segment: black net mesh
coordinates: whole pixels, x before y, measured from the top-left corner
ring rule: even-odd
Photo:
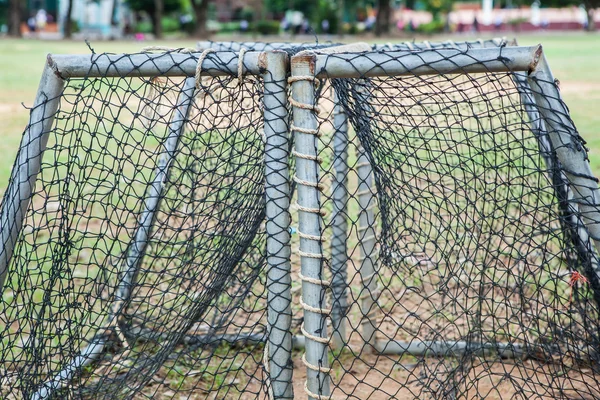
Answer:
[[[315,99],[319,107],[321,209],[326,212],[322,229],[325,277],[331,281],[331,293],[320,307],[331,308],[330,344],[331,392],[333,398],[444,398],[600,398],[599,341],[599,282],[596,274],[597,256],[568,200],[573,197],[565,175],[533,99],[532,92],[522,74],[502,73],[458,74],[322,80]],[[348,117],[348,141],[340,140],[335,119],[340,112]],[[584,143],[575,133],[572,142],[585,152]],[[351,59],[348,70],[358,69],[359,57]],[[327,64],[338,56],[330,55],[321,74],[327,75]],[[339,240],[340,232],[347,233],[347,240]],[[416,51],[429,52],[424,44]]]
[[[265,376],[261,367],[265,325],[264,140],[262,110],[262,81],[249,75],[240,83],[236,77],[204,77],[194,95],[194,78],[73,78],[66,81],[32,198],[9,268],[0,309],[2,398],[169,398],[175,395],[238,399],[243,391],[256,397],[265,392]]]
[[[321,383],[330,378],[331,399],[433,398],[545,398],[600,399],[600,288],[597,255],[572,203],[573,190],[553,146],[539,111],[548,105],[537,105],[524,73],[459,73],[396,77],[341,79],[327,77],[327,62],[316,87],[319,174],[317,187],[321,190],[323,273],[310,284],[330,283],[319,293],[322,322],[318,331],[306,331],[307,306],[301,304],[302,268],[300,208],[291,207],[291,332],[299,349],[318,336],[329,338],[317,362],[301,348],[292,354],[294,398],[306,398],[304,382],[327,360],[314,394],[330,399]],[[267,364],[267,255],[286,265],[286,242],[267,250],[265,202],[265,126],[278,119],[291,120],[291,106],[265,122],[263,100],[266,95],[263,79],[247,74],[241,82],[231,68],[227,77],[203,77],[194,91],[194,78],[165,77],[139,78],[135,68],[119,78],[67,78],[40,171],[8,269],[0,306],[0,399],[119,398],[270,399],[271,385]],[[408,43],[373,47],[377,51],[401,50],[405,52],[371,68],[385,68],[410,53],[424,56],[438,48],[466,49],[506,45],[498,40],[463,43]],[[306,49],[333,45],[233,43],[209,44],[221,50],[282,50],[291,55]],[[233,56],[216,53],[206,56],[225,67]],[[346,70],[356,71],[366,54],[350,57]],[[583,153],[586,143],[573,131],[571,144]],[[166,72],[187,61],[178,55]],[[3,210],[18,201],[6,194]],[[283,151],[301,157],[303,148]],[[46,99],[37,108],[45,108],[55,99]],[[299,199],[290,176],[294,203]],[[183,57],[197,62],[198,53]],[[12,228],[3,220],[2,232]]]

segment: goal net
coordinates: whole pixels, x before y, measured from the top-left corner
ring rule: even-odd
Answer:
[[[10,180],[15,184],[23,182],[22,165],[33,164],[36,131],[49,128],[40,167],[23,213],[23,226],[10,244],[15,247],[7,269],[0,312],[1,399],[79,398],[165,398],[206,393],[224,399],[242,391],[257,396],[265,391],[261,355],[265,332],[264,127],[262,108],[263,85],[260,77],[248,76],[238,80],[236,59],[231,72],[226,67],[235,55],[207,54],[207,70],[200,80],[173,75],[173,69],[195,68],[198,55],[170,52],[162,54],[137,54],[125,56],[91,55],[83,77],[68,77],[78,72],[65,70],[60,77],[63,87],[52,92],[43,83]],[[23,189],[7,190],[3,204],[5,212],[22,201]],[[11,228],[9,219],[2,219],[3,235]],[[218,69],[228,73],[213,76]]]
[[[586,148],[571,119],[540,48],[508,46],[505,40],[344,46],[278,43],[198,43],[199,51],[155,49],[132,55],[50,56],[4,197],[0,214],[0,399],[118,398],[263,399],[471,398],[600,398],[600,286],[597,245],[600,238],[599,187],[589,167]]]
[[[599,199],[597,185],[588,165],[585,143],[576,131],[539,48],[512,48],[503,43],[448,44],[393,45],[357,54],[321,54],[317,51],[301,53],[292,58],[292,82],[299,225],[304,326],[307,345],[304,357],[309,398],[514,398],[595,398],[599,395],[599,317],[600,285],[596,247]]]

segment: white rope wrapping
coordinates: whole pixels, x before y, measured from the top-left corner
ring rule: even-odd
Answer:
[[[405,42],[405,43],[410,50],[414,50],[414,47],[412,42]]]
[[[331,370],[331,368],[318,366],[313,365],[308,362],[305,357],[305,353],[304,355],[303,353],[302,360],[306,367],[312,370],[320,373],[329,374]]]
[[[216,51],[212,48],[208,48],[203,51],[198,58],[195,77],[196,87],[198,89],[200,89],[201,85],[201,81],[202,65],[204,61],[204,60],[209,53],[212,53]]]
[[[313,187],[322,192],[324,192],[326,188],[323,184],[319,183],[311,182],[303,180],[294,175],[293,180],[297,183],[306,186]]]
[[[299,301],[302,308],[306,310],[311,312],[325,315],[329,315],[331,312],[331,308],[324,308],[314,307],[307,304],[303,301],[303,297],[301,295]]]
[[[317,84],[319,83],[319,81],[316,77],[307,75],[305,76],[292,76],[288,78],[288,84],[291,84],[295,82],[302,81],[311,81]]]
[[[321,137],[321,133],[317,130],[319,129],[314,129],[298,127],[292,124],[290,127],[291,131],[294,131],[306,134],[314,135],[318,137]]]
[[[332,285],[330,280],[308,277],[299,272],[298,276],[301,281],[319,286],[322,294]],[[331,314],[331,308],[316,307],[305,303],[301,294],[299,302],[303,310],[321,315],[321,318],[326,318],[326,316]],[[330,341],[330,337],[315,336],[306,330],[303,322],[301,326],[301,331],[307,340],[327,346]],[[302,361],[306,367],[310,370],[325,374],[324,379],[330,379],[329,374],[332,368],[316,366],[308,362],[305,351],[302,356]],[[290,95],[289,102],[293,107],[311,111],[316,114],[320,113],[319,107],[315,104],[310,104],[302,103],[294,99]],[[294,174],[293,179],[297,184],[316,189],[322,192],[325,190],[324,185],[318,182],[312,182],[304,180]],[[317,155],[305,154],[299,152],[293,148],[292,153],[299,159],[309,160],[319,164],[323,161]],[[305,128],[296,126],[292,124],[290,128],[295,132],[312,135],[320,137],[320,133],[318,129]],[[313,76],[293,76],[288,79],[288,83],[304,81],[313,82],[317,85],[319,81]],[[308,381],[305,381],[304,390],[311,398],[319,400],[330,400],[331,396],[312,393],[308,388]],[[299,234],[302,239],[307,239],[315,241],[322,245],[323,241],[322,235],[307,234],[299,230]],[[299,250],[298,253],[302,259],[310,258],[324,260],[325,256],[320,253],[311,253]],[[318,214],[325,217],[325,212],[319,208],[311,208],[302,206],[296,202],[295,205],[298,210]],[[327,336],[326,330],[323,335]]]
[[[247,49],[242,47],[239,52],[238,59],[238,64],[237,68],[238,76],[238,85],[241,85],[243,80],[243,59],[244,55],[247,51]]]
[[[315,161],[320,164],[322,164],[323,160],[321,157],[310,155],[305,154],[297,152],[294,147],[294,149],[292,149],[292,155],[297,156],[295,157],[300,158]]]
[[[318,400],[332,400],[333,398],[332,396],[328,395],[319,395],[312,392],[308,389],[307,383],[305,380],[304,389],[305,393],[310,397],[314,398]]]
[[[326,214],[327,213],[323,210],[316,208],[311,208],[302,206],[296,202],[295,204],[295,208],[300,211],[312,213],[319,214],[322,216],[325,216]]]
[[[304,233],[300,231],[298,231],[299,238],[300,237],[306,239],[317,241],[324,241],[324,238],[321,236],[313,235]]]
[[[298,250],[298,254],[302,257],[312,258],[317,259],[323,259],[325,258],[323,254],[317,253],[311,253],[305,252],[301,250]]]
[[[329,338],[324,338],[319,336],[315,336],[306,331],[304,327],[304,323],[302,323],[301,326],[301,331],[304,336],[316,342],[323,344],[328,344],[329,342]]]
[[[307,282],[317,285],[329,287],[331,286],[331,281],[329,280],[325,280],[314,278],[304,276],[300,271],[298,275],[301,280]]]
[[[303,103],[297,101],[291,97],[289,99],[290,104],[295,107],[308,110],[311,110],[318,114],[320,113],[320,108],[316,105],[309,104]]]
[[[456,49],[460,49],[459,48],[453,40],[448,40],[447,43],[451,46]]]

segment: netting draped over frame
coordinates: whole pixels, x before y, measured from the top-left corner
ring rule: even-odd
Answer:
[[[325,219],[324,238],[334,235],[339,206],[335,182],[339,182],[340,156],[346,165],[348,237],[348,299],[332,297],[333,304],[346,309],[348,340],[332,363],[333,398],[475,398],[547,397],[551,398],[600,397],[598,371],[600,336],[598,282],[592,263],[593,249],[581,239],[568,206],[564,173],[545,132],[534,129],[543,124],[536,110],[524,104],[522,88],[515,73],[489,73],[331,80],[332,89],[348,119],[350,139],[343,151],[336,150],[333,120],[336,108],[330,89],[317,94],[316,102],[322,111],[319,116],[321,137],[319,154],[324,168],[319,184],[326,186],[322,207],[331,217]],[[418,346],[416,358],[388,354],[399,347]],[[372,324],[377,349],[384,354],[373,354],[364,326]],[[355,359],[349,365],[343,350],[351,348]],[[587,277],[586,283],[571,281],[575,272]],[[373,265],[375,275],[365,276],[365,263]],[[369,173],[361,173],[364,157],[368,158]],[[340,251],[331,244],[331,258]]]
[[[2,201],[0,241],[14,230],[7,213],[18,204],[22,184],[31,182],[29,134],[41,125],[34,116],[54,117],[40,170],[8,268],[0,305],[0,399],[256,399],[289,398],[333,399],[513,399],[600,399],[600,270],[590,228],[581,212],[587,204],[591,217],[599,214],[595,199],[580,199],[575,178],[597,191],[597,181],[584,169],[566,169],[555,136],[564,136],[564,145],[585,159],[586,150],[551,79],[538,86],[526,64],[511,70],[517,55],[531,56],[530,48],[510,48],[505,41],[392,44],[323,50],[333,44],[200,43],[201,52],[160,50],[160,54],[94,55],[86,78],[67,77],[57,100],[40,95],[13,170],[13,183]],[[58,103],[57,113],[44,112]]]
[[[31,203],[10,264],[0,316],[2,398],[147,398],[210,392],[221,399],[243,391],[257,394],[264,391],[260,340],[228,348],[221,343],[234,342],[240,334],[265,335],[264,229],[264,148],[262,112],[262,86],[258,78],[246,77],[242,83],[234,77],[202,77],[200,89],[194,90],[193,78],[69,78],[63,93]],[[100,360],[66,373],[80,355],[103,351]]]

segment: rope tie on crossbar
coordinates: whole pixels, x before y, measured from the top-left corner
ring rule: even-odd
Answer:
[[[459,48],[453,40],[448,40],[447,43],[452,47],[456,49],[460,49]]]
[[[239,52],[238,59],[237,74],[238,72],[238,85],[241,85],[243,81],[243,58],[245,54],[247,51],[247,49],[242,47]]]
[[[190,54],[198,51],[191,48],[182,48],[178,49],[165,46],[147,46],[142,49],[142,52],[162,51],[163,52],[176,52],[186,54]],[[216,51],[211,48],[207,48],[202,52],[198,58],[195,76],[196,88],[199,89],[201,88],[201,81],[202,65],[206,57],[209,53],[213,53]],[[238,78],[241,82],[242,77],[243,67],[242,62],[244,53],[246,52],[246,49],[241,49],[239,54],[238,71]]]
[[[202,65],[205,59],[209,53],[212,53],[216,51],[212,48],[208,48],[203,51],[198,58],[196,69],[195,80],[196,84],[196,88],[199,89],[201,88],[201,81]]]

